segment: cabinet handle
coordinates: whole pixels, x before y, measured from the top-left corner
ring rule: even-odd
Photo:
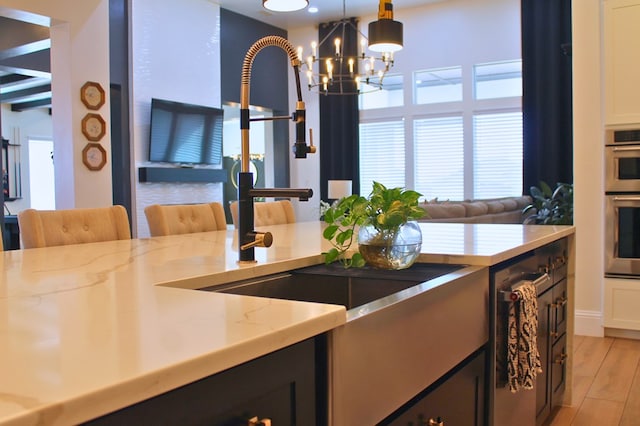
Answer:
[[[566,306],[568,299],[565,297],[561,297],[556,300],[556,302],[551,305],[553,309],[554,308],[560,308]]]
[[[248,420],[247,426],[272,426],[271,419],[267,418],[265,418],[258,420],[258,416],[254,416]]]
[[[430,418],[428,422],[428,426],[444,426],[444,422],[441,417],[437,416],[436,419]]]
[[[555,365],[556,364],[563,365],[568,357],[568,354],[564,353],[562,353],[559,357],[554,360]]]
[[[555,330],[550,332],[550,336],[554,338],[558,337],[559,333]]]

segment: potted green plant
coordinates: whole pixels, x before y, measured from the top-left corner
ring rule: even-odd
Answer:
[[[372,191],[368,198],[357,195],[351,195],[336,202],[324,211],[324,221],[328,224],[322,236],[334,246],[324,254],[326,264],[338,261],[346,267],[361,267],[368,264],[374,267],[388,269],[402,269],[410,266],[419,254],[422,240],[420,229],[415,221],[427,213],[418,204],[421,194],[415,191],[401,188],[387,188],[380,183],[374,181]],[[357,238],[358,251],[350,250]]]
[[[569,225],[573,224],[573,185],[566,183],[557,183],[554,191],[546,182],[540,181],[540,187],[533,186],[529,189],[532,197],[532,203],[523,209],[523,213],[526,217],[524,224],[530,224],[561,225]]]

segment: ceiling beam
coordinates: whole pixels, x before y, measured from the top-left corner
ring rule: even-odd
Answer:
[[[11,111],[18,112],[24,111],[26,110],[51,106],[51,97],[32,101],[11,104]]]
[[[31,73],[25,70],[32,70],[37,72],[50,74],[51,70],[51,61],[50,48],[40,50],[31,52],[17,56],[10,57],[5,59],[2,58],[2,52],[0,52],[0,67],[24,70],[15,72],[19,74],[34,75]]]
[[[9,101],[24,98],[43,93],[51,92],[51,84],[42,85],[6,93],[0,94],[0,103],[5,103]]]
[[[33,78],[32,76],[25,75],[19,74],[15,73],[17,74],[12,74],[1,76],[0,77],[0,86],[4,86],[3,85],[7,86],[12,84],[21,82],[25,80]]]
[[[48,27],[44,27],[10,19],[0,16],[0,50],[4,51],[31,45],[35,46],[30,51],[40,50],[43,47],[39,47],[38,43],[50,40],[50,31]]]
[[[51,19],[50,17],[33,13],[2,6],[0,6],[0,16],[6,17],[12,19],[41,26],[50,27],[51,25]]]
[[[4,60],[45,50],[50,49],[51,45],[50,39],[46,39],[20,45],[0,50],[0,60]]]

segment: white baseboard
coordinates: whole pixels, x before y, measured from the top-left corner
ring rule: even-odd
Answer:
[[[629,339],[640,340],[640,331],[636,330],[628,330],[612,328],[607,327],[605,330],[605,337],[612,337]]]
[[[603,317],[601,311],[595,311],[575,310],[574,334],[576,335],[600,337],[604,337]]]

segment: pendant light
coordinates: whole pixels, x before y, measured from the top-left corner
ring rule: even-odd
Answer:
[[[311,41],[311,54],[305,55],[302,46],[298,47],[298,57],[303,64],[300,69],[307,77],[309,90],[324,95],[358,95],[381,90],[385,76],[394,65],[393,53],[389,50],[381,52],[368,51],[367,47],[371,41],[359,31],[356,18],[347,18],[346,11],[346,0],[343,0],[343,16],[341,20],[322,25],[328,28],[320,42]],[[349,47],[348,54],[345,50],[345,45],[350,43],[344,40],[349,33],[354,34],[354,39],[350,41],[359,45]],[[336,48],[330,50],[325,43]],[[356,43],[359,34],[361,43]],[[321,49],[325,54],[320,54]]]
[[[308,0],[263,0],[263,7],[268,10],[276,12],[288,12],[300,10],[306,8],[308,5]]]
[[[380,0],[379,7],[378,20],[373,22],[369,23],[368,30],[369,49],[376,52],[395,52],[403,49],[403,23],[393,20],[393,8],[391,0]]]

